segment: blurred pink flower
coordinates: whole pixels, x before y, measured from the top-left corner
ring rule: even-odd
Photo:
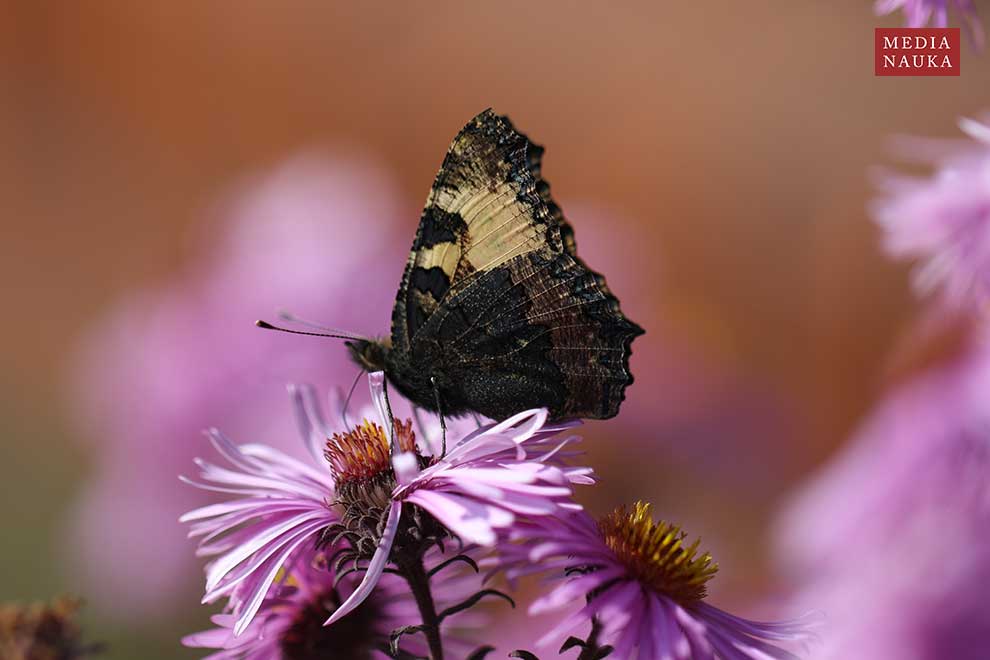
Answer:
[[[821,571],[825,564],[846,562],[845,551],[851,538],[859,545],[883,544],[896,537],[910,520],[927,511],[980,525],[990,520],[990,407],[986,403],[990,385],[990,334],[973,338],[964,352],[942,366],[925,373],[896,388],[859,429],[846,447],[801,489],[778,519],[777,540],[783,565],[796,576]]]
[[[844,550],[819,571],[805,573],[794,598],[794,606],[811,605],[824,612],[826,623],[821,635],[824,643],[809,656],[809,660],[844,660],[848,658],[868,658],[872,660],[982,660],[987,657],[990,613],[985,604],[985,586],[990,578],[990,554],[986,542],[986,520],[979,526],[961,509],[921,510],[903,521],[896,534],[875,542],[868,534],[846,537]]]
[[[884,234],[883,240],[886,251],[894,257],[920,261],[914,283],[923,294],[939,288],[947,302],[953,305],[979,306],[990,299],[990,125],[972,120],[962,119],[959,126],[974,141],[954,148],[927,141],[904,141],[907,155],[934,163],[936,170],[931,177],[921,179],[902,176],[887,176],[881,181],[882,195],[873,205],[873,215]]]
[[[796,590],[796,601],[822,609],[829,624],[822,634],[825,644],[811,657],[822,660],[863,657],[879,660],[973,660],[986,657],[990,613],[984,605],[984,586],[990,576],[990,549],[986,543],[990,520],[990,412],[986,402],[990,386],[990,347],[987,336],[976,337],[962,354],[898,387],[865,422],[846,447],[803,488],[778,520],[777,541],[780,561]]]
[[[874,6],[875,12],[879,15],[885,15],[900,9],[904,12],[907,27],[916,28],[927,27],[930,23],[935,27],[948,27],[948,17],[950,9],[956,12],[963,20],[969,35],[975,45],[982,48],[984,37],[982,26],[977,15],[973,0],[876,0]]]
[[[285,382],[310,382],[325,388],[351,383],[358,372],[340,341],[290,336],[254,328],[253,321],[281,309],[366,335],[388,333],[390,313],[418,209],[401,204],[395,183],[384,168],[362,155],[327,157],[311,153],[298,156],[266,175],[244,183],[217,209],[216,222],[196,238],[197,257],[172,281],[131,294],[84,336],[70,397],[94,458],[93,474],[70,521],[72,572],[85,582],[80,588],[96,606],[133,620],[177,607],[191,590],[198,572],[177,516],[205,500],[175,480],[202,447],[202,429],[219,425],[236,437],[280,445],[295,436],[291,416],[286,414]],[[292,454],[298,447],[283,445]]]

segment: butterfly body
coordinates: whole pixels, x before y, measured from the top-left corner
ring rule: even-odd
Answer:
[[[624,317],[603,278],[578,259],[572,233],[539,173],[542,148],[529,142],[507,119],[487,110],[473,119],[453,140],[427,201],[393,309],[391,339],[386,341],[356,341],[349,344],[353,358],[367,369],[382,369],[395,388],[417,405],[436,411],[438,398],[444,415],[460,415],[471,411],[499,420],[528,408],[547,407],[553,417],[607,418],[616,414],[632,377],[628,367],[631,341],[644,331]]]

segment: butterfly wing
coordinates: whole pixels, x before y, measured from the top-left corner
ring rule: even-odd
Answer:
[[[538,177],[540,149],[531,151],[536,157],[534,170],[527,138],[514,130],[506,118],[497,116],[489,109],[472,119],[453,140],[438,173],[424,209],[393,311],[392,328],[393,346],[408,350],[413,338],[451,290],[475,272],[498,265],[516,255],[547,245],[558,251],[563,248],[559,222],[541,196],[540,187],[549,199],[548,186]]]
[[[543,149],[515,130],[508,120],[488,110],[477,116],[455,137],[433,186],[416,237],[393,314],[393,345],[417,354],[441,355],[448,371],[456,372],[460,391],[447,397],[464,396],[463,406],[498,418],[527,407],[549,406],[556,416],[605,418],[616,414],[626,386],[632,382],[628,367],[631,340],[643,331],[624,317],[601,275],[590,270],[577,256],[573,235],[540,172]]]

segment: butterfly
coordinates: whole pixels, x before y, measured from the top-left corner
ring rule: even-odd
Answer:
[[[488,109],[472,119],[453,139],[425,205],[393,308],[390,339],[353,338],[346,343],[354,360],[367,371],[384,371],[389,382],[414,404],[442,415],[457,416],[473,412],[498,421],[529,408],[546,407],[552,418],[610,418],[617,414],[627,386],[634,381],[629,369],[630,342],[645,331],[624,316],[601,275],[589,269],[577,255],[574,234],[540,174],[543,149],[514,128],[509,119]]]

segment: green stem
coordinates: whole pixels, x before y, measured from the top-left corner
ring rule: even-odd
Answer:
[[[429,647],[431,660],[443,660],[443,651],[440,632],[440,622],[433,599],[429,579],[421,558],[411,560],[396,562],[398,569],[409,585],[423,621],[424,633]]]

